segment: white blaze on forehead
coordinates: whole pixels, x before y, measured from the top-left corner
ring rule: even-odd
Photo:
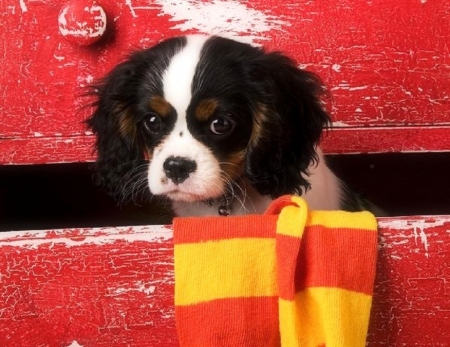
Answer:
[[[191,36],[187,36],[187,45],[173,57],[168,67],[163,76],[163,86],[164,98],[173,106],[177,113],[177,120],[185,119],[185,113],[190,103],[192,95],[191,91],[192,87],[192,83],[195,72],[200,56],[201,50],[208,37],[200,35],[195,35]]]
[[[193,137],[187,128],[186,111],[191,101],[192,95],[192,83],[196,68],[199,61],[202,48],[208,36],[187,36],[187,43],[172,59],[162,78],[164,97],[166,101],[170,103],[177,113],[177,118],[173,129],[159,145],[155,151],[148,170],[148,182],[151,193],[158,195],[167,195],[171,200],[192,201],[204,200],[213,197],[217,197],[223,194],[223,183],[220,166],[214,155],[208,147]],[[166,175],[164,168],[164,164],[169,157],[180,157],[195,161],[197,168],[186,180],[178,184],[171,181]]]

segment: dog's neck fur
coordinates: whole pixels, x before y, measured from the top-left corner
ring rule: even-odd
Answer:
[[[182,202],[176,201],[172,203],[173,210],[177,216],[209,216],[220,215],[222,214],[218,211],[226,205],[231,216],[251,214],[260,214],[264,213],[272,201],[269,197],[260,195],[251,185],[246,179],[243,179],[239,189],[235,189],[235,196],[226,198],[230,204],[226,204],[225,199],[219,199],[208,202]],[[339,180],[326,165],[322,152],[318,147],[317,151],[318,157],[318,163],[310,166],[309,170],[310,174],[308,178],[312,188],[302,195],[306,200],[310,208],[316,210],[335,210],[341,208],[341,198],[339,188],[340,184]]]

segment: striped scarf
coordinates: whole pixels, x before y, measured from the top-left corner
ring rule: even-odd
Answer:
[[[350,347],[365,346],[371,304],[377,252],[377,220],[368,212],[351,213],[342,211],[309,211],[305,200],[299,197],[285,196],[273,202],[265,214],[236,217],[177,218],[174,222],[175,282],[175,314],[179,341],[181,347],[262,347],[297,347]]]

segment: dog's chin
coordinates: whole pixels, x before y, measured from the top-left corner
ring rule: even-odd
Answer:
[[[170,191],[161,194],[169,199],[174,202],[185,202],[189,203],[205,201],[217,199],[221,197],[224,193],[221,191],[217,191],[203,194],[193,193],[195,192],[184,191],[180,189],[174,189]]]
[[[164,195],[172,201],[177,202],[193,202],[206,200],[208,198],[194,194],[184,192],[180,191],[174,191],[167,193]]]

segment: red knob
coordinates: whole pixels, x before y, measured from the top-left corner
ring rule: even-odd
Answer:
[[[60,32],[66,40],[74,44],[82,46],[90,45],[100,40],[106,31],[107,21],[105,10],[96,1],[88,0],[72,0],[64,5],[61,10],[58,18],[59,30]]]

